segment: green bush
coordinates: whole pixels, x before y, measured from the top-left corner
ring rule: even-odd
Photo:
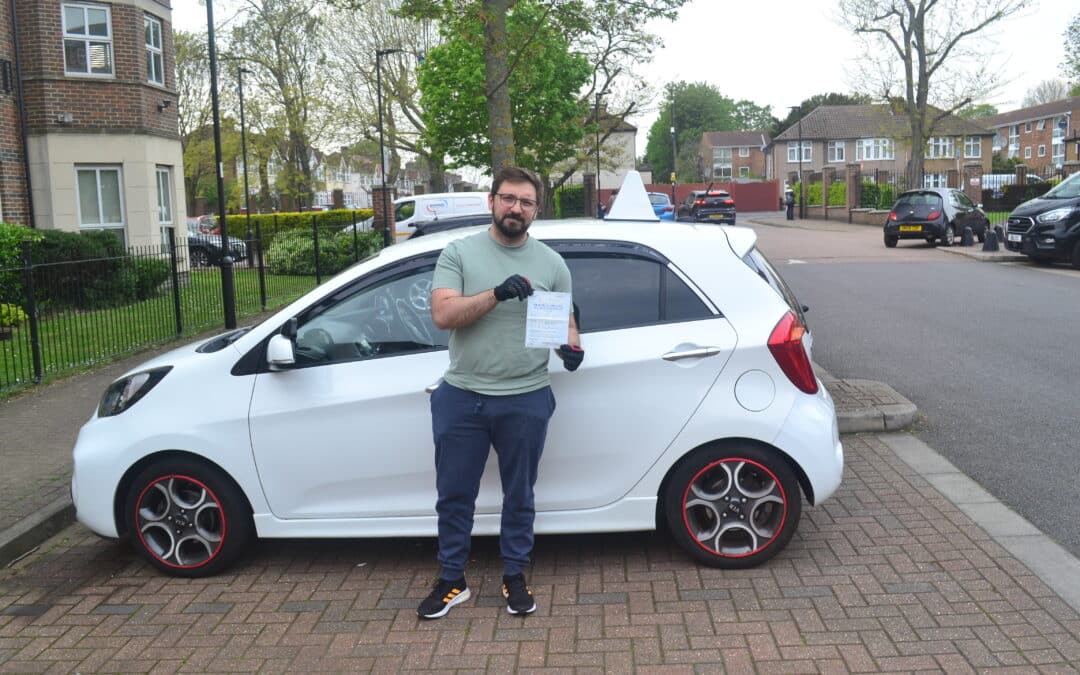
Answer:
[[[295,229],[278,235],[267,251],[266,258],[267,272],[277,275],[315,275],[314,239],[310,229]],[[321,275],[334,275],[355,262],[365,258],[380,249],[382,241],[381,232],[362,232],[357,235],[359,251],[354,251],[354,236],[350,228],[337,233],[320,233],[319,244],[319,271]]]
[[[19,225],[0,222],[0,303],[21,303],[22,289],[22,245],[24,241],[34,242],[41,239],[41,232]]]
[[[890,209],[895,201],[895,188],[889,184],[878,184],[870,182],[864,182],[862,185],[862,193],[860,201],[860,207],[864,208],[881,209]]]
[[[0,326],[17,326],[27,319],[28,315],[18,305],[5,303],[0,303]]]
[[[846,206],[846,182],[841,181],[837,181],[830,184],[829,191],[828,202],[829,206]]]
[[[584,187],[580,185],[565,185],[555,190],[554,195],[554,203],[555,217],[559,219],[573,217],[580,217],[585,215],[584,191]]]
[[[261,232],[264,250],[268,250],[273,245],[275,237],[284,232],[299,229],[311,230],[314,217],[319,227],[337,230],[362,221],[373,216],[373,209],[343,209],[317,212],[288,212],[251,215],[251,233]],[[246,238],[248,220],[246,215],[226,215],[226,226],[228,235],[242,239]]]
[[[807,192],[807,204],[811,206],[821,206],[823,202],[823,193],[824,187],[822,182],[816,182],[808,185]]]

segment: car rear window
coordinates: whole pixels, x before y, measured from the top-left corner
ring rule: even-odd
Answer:
[[[918,193],[914,194],[906,195],[900,197],[894,206],[894,210],[906,208],[914,211],[918,215],[923,215],[935,210],[941,210],[943,202],[941,196],[936,193]]]
[[[802,305],[783,279],[763,254],[755,246],[743,258],[743,262],[753,270],[777,292],[799,319],[803,325],[808,327]]]

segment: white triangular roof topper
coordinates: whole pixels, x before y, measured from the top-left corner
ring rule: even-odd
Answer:
[[[603,220],[619,220],[650,221],[659,222],[659,218],[655,213],[647,195],[640,173],[636,171],[628,171],[611,207]]]

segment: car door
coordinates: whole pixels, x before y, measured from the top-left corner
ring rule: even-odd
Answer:
[[[577,243],[559,247],[571,270],[574,302],[578,306],[585,359],[578,371],[569,374],[555,356],[549,365],[557,407],[551,422],[536,489],[537,511],[595,508],[609,504],[626,494],[668,447],[714,383],[737,344],[733,327],[665,259],[643,248],[600,245],[589,248]]]
[[[357,518],[393,515],[434,515],[434,463],[427,387],[437,382],[447,367],[447,332],[436,330],[430,320],[430,280],[436,258],[433,254],[345,287],[298,316],[296,368],[257,375],[250,406],[249,423],[255,462],[271,511],[279,518]]]

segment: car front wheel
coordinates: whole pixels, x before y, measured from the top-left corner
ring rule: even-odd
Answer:
[[[191,248],[190,253],[191,263],[193,267],[206,267],[210,265],[209,256],[206,250],[201,248]]]
[[[238,488],[217,469],[196,460],[185,458],[169,458],[155,461],[141,471],[132,482],[126,498],[125,516],[127,529],[132,545],[158,569],[174,576],[199,577],[215,574],[229,567],[246,548],[252,537],[254,530],[250,509]]]
[[[798,485],[790,468],[778,455],[752,445],[722,445],[702,448],[685,458],[672,473],[663,500],[666,520],[676,542],[695,559],[709,566],[732,569],[753,567],[771,559],[787,545],[797,527],[801,514],[801,498]]]

